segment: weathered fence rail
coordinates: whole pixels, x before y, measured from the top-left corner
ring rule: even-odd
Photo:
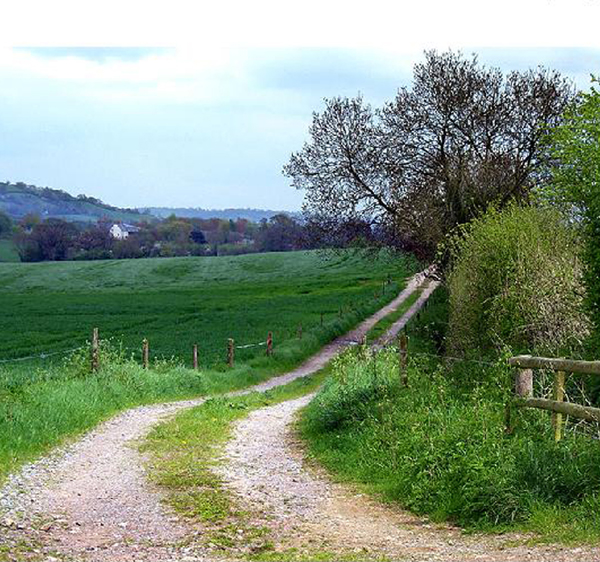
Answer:
[[[539,357],[526,355],[509,358],[509,364],[518,369],[515,379],[515,390],[516,398],[513,403],[518,408],[533,408],[551,411],[555,440],[559,441],[562,437],[563,425],[563,415],[594,422],[600,422],[600,408],[591,407],[564,401],[566,373],[570,373],[594,375],[600,375],[600,361],[587,361]],[[541,369],[554,371],[554,399],[538,398],[533,396],[533,369]],[[512,423],[509,406],[507,418],[507,431],[512,431]]]

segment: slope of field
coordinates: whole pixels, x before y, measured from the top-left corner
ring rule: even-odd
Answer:
[[[134,353],[139,353],[141,340],[148,337],[153,356],[189,358],[193,343],[199,344],[201,365],[210,366],[224,361],[227,339],[232,337],[239,346],[264,342],[268,331],[273,331],[275,345],[297,337],[298,326],[302,324],[304,335],[321,325],[321,313],[325,325],[335,323],[339,317],[353,310],[363,315],[383,304],[414,269],[414,264],[406,259],[373,261],[348,254],[323,257],[314,251],[226,257],[180,258],[86,262],[52,262],[28,264],[0,264],[0,283],[3,314],[0,318],[0,360],[54,352],[84,345],[94,325],[98,327],[103,338],[116,338]],[[264,347],[248,347],[237,350],[237,359],[243,361],[263,352]],[[392,281],[383,295],[383,283],[389,276]]]

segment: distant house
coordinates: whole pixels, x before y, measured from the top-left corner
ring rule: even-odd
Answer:
[[[137,233],[140,229],[135,226],[123,223],[115,223],[110,227],[109,232],[112,238],[119,240],[124,240],[128,238],[130,234]]]

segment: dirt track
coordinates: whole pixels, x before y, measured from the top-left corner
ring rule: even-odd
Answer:
[[[143,460],[134,444],[156,425],[178,411],[201,404],[206,398],[139,407],[120,414],[90,432],[78,441],[24,468],[12,477],[0,491],[0,544],[11,544],[17,541],[33,541],[41,557],[52,552],[66,558],[98,560],[157,560],[180,559],[184,551],[176,544],[184,539],[189,530],[186,525],[164,507],[159,491],[153,488],[144,477]],[[321,351],[295,370],[235,394],[263,391],[315,372],[348,346],[361,342],[371,327],[401,304],[423,280],[423,274],[413,277],[399,296],[353,330],[324,347]]]

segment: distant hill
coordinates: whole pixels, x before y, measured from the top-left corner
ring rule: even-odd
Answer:
[[[98,199],[83,195],[73,196],[64,191],[45,187],[38,187],[20,182],[15,183],[5,182],[0,182],[0,210],[2,210],[14,219],[19,219],[28,214],[35,214],[43,218],[58,218],[73,222],[94,222],[101,218],[106,218],[110,220],[129,222],[138,222],[144,220],[152,220],[152,216],[141,213],[136,209],[123,209],[106,204]]]
[[[186,218],[195,218],[206,219],[215,218],[227,220],[245,219],[254,222],[258,222],[264,218],[268,220],[272,217],[279,214],[285,214],[292,217],[299,218],[301,213],[281,211],[241,208],[233,208],[218,210],[213,209],[191,208],[151,207],[140,209],[141,212],[153,215],[160,218],[165,218],[173,214],[179,217]]]

